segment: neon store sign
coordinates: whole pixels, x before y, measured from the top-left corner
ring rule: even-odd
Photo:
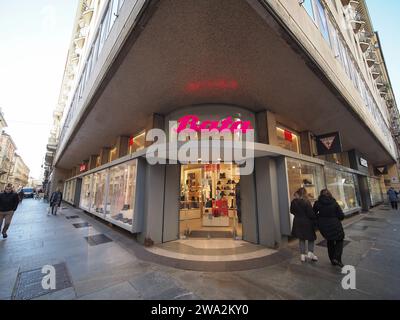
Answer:
[[[252,130],[253,128],[250,121],[246,120],[247,121],[239,120],[234,120],[232,116],[229,116],[221,120],[204,120],[200,121],[198,116],[194,115],[187,115],[178,119],[178,126],[175,132],[179,133],[186,129],[189,129],[198,132],[216,130],[220,132],[224,130],[229,130],[232,134],[239,130],[245,134],[248,130]]]

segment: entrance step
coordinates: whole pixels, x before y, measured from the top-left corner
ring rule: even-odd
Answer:
[[[194,230],[190,232],[189,237],[192,238],[233,238],[233,235],[231,231],[212,231],[198,230]]]

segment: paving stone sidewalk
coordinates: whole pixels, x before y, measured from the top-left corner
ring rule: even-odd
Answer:
[[[400,299],[400,211],[396,212],[385,206],[376,208],[366,215],[358,215],[346,221],[346,245],[343,259],[345,264],[356,266],[356,290],[343,290],[341,283],[343,276],[338,269],[330,265],[325,246],[316,246],[316,253],[320,258],[318,263],[300,263],[298,255],[297,240],[289,245],[294,257],[267,267],[247,271],[227,272],[200,272],[177,269],[138,259],[135,253],[140,247],[131,235],[96,219],[76,209],[67,206],[56,216],[47,215],[47,205],[37,200],[25,199],[15,214],[8,239],[0,241],[0,299]],[[42,288],[41,284],[44,276],[41,271],[44,265],[57,266],[58,274],[57,282],[62,284],[50,293]],[[318,242],[324,240],[319,237]]]

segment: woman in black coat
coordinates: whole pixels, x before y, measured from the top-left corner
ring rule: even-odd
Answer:
[[[329,190],[326,189],[321,191],[320,197],[317,202],[316,201],[313,208],[318,220],[318,227],[323,237],[327,240],[328,252],[332,265],[343,267],[342,258],[343,246],[345,235],[341,221],[345,218],[342,209],[333,197]]]
[[[313,211],[312,206],[308,198],[306,189],[301,187],[295,194],[295,199],[291,203],[290,211],[294,216],[292,231],[292,236],[293,236],[299,239],[300,251],[301,255],[300,258],[302,262],[306,262],[306,257],[313,261],[318,261],[318,257],[314,255],[314,243],[316,239],[315,227],[316,217]],[[306,248],[306,241],[308,241],[308,255]]]

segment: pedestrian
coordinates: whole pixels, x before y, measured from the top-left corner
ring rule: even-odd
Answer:
[[[343,227],[341,222],[344,218],[344,214],[341,207],[334,198],[329,190],[325,189],[321,191],[318,201],[316,201],[313,208],[318,220],[318,227],[323,237],[327,240],[328,254],[332,265],[343,267],[342,259],[343,247],[345,235]]]
[[[22,202],[24,198],[24,192],[22,188],[18,191],[19,202]]]
[[[398,210],[398,194],[393,187],[390,187],[388,191],[387,192],[388,197],[391,204],[392,209],[397,210]]]
[[[305,262],[307,258],[313,261],[318,261],[317,257],[314,253],[314,243],[316,239],[315,227],[316,217],[313,210],[312,206],[308,197],[307,190],[304,188],[300,188],[294,195],[294,200],[291,201],[290,211],[294,216],[293,226],[291,235],[299,239],[300,255],[300,261]],[[306,248],[306,240],[308,243],[308,251]]]
[[[19,203],[19,199],[18,194],[14,192],[12,184],[7,184],[5,188],[4,192],[0,193],[0,228],[2,235],[4,239],[8,237],[7,232],[11,223],[13,215],[17,208]],[[2,229],[2,227],[4,220],[4,225]]]
[[[61,205],[62,200],[63,196],[61,191],[59,190],[61,189],[57,189],[56,191],[52,193],[50,200],[51,214],[56,216],[57,210]]]

